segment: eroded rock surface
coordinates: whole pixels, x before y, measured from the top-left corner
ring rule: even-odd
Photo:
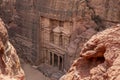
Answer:
[[[95,35],[85,44],[84,45],[81,51],[80,56],[73,64],[72,66],[66,75],[65,75],[59,80],[120,80],[120,26],[118,25],[116,26],[111,27],[113,28],[106,29],[106,30]]]
[[[7,30],[5,29],[5,25],[1,19],[0,20],[0,80],[24,80],[24,73],[22,69],[21,68],[18,56],[17,57],[16,51],[9,41],[8,36]]]

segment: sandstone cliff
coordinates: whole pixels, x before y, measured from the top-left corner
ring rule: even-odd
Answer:
[[[21,68],[18,56],[17,57],[16,51],[9,41],[7,30],[5,29],[5,25],[1,19],[0,20],[0,80],[24,80],[24,73],[22,69]]]
[[[81,47],[82,48],[84,43],[89,40],[91,36],[95,34],[95,33],[103,30],[112,26],[117,25],[115,24],[120,23],[120,18],[119,14],[120,16],[119,10],[120,12],[120,4],[119,6],[120,0],[112,1],[114,0],[74,0],[74,1],[76,5],[72,6],[72,9],[69,9],[73,12],[72,13],[71,19],[73,23],[73,31],[71,35],[70,46],[69,44],[68,53],[68,61],[74,60],[75,58],[79,56],[79,52],[81,51]],[[66,64],[68,64],[67,62]]]
[[[60,80],[120,80],[120,26],[118,23],[118,25],[99,33],[95,35],[86,43],[84,45],[81,51],[80,56],[73,64],[72,66],[66,75],[61,78]]]
[[[41,54],[44,49],[43,50],[41,46],[42,42],[41,43],[42,39],[41,35],[44,35],[40,32],[44,30],[42,30],[42,26],[41,21],[42,23],[41,17],[48,18],[46,19],[54,20],[62,22],[69,22],[71,26],[67,26],[67,29],[72,26],[71,37],[70,43],[68,44],[69,46],[68,51],[66,54],[68,55],[65,55],[67,59],[65,59],[66,63],[65,69],[67,70],[71,64],[73,60],[77,57],[78,57],[79,53],[80,52],[83,45],[89,38],[97,32],[104,29],[109,27],[112,25],[116,25],[116,23],[120,23],[120,0],[1,0],[0,5],[1,3],[0,10],[0,15],[8,25],[11,24],[11,20],[12,21],[18,25],[14,28],[13,24],[11,27],[11,30],[9,30],[11,34],[10,35],[12,43],[15,45],[16,49],[20,56],[28,61],[33,64],[39,64],[42,62],[43,58],[42,56],[41,58]],[[52,23],[50,26],[54,26]]]
[[[120,10],[119,6],[120,4],[120,0],[113,1],[113,0],[70,0],[16,0],[15,4],[15,8],[17,12],[17,17],[15,21],[16,22],[18,26],[16,28],[19,30],[14,30],[15,38],[17,38],[17,40],[15,39],[14,38],[15,42],[14,44],[17,44],[16,48],[22,57],[24,57],[34,64],[36,62],[40,62],[41,60],[42,59],[40,54],[42,50],[41,45],[42,44],[41,40],[41,34],[42,28],[41,19],[39,18],[43,17],[47,18],[47,19],[59,21],[66,22],[66,21],[71,23],[72,29],[72,35],[71,33],[72,38],[70,41],[70,43],[68,51],[69,61],[72,59],[75,59],[78,54],[80,53],[78,53],[81,49],[82,44],[86,42],[90,37],[98,31],[103,30],[106,28],[110,27],[110,26],[120,22]],[[23,53],[21,54],[20,52],[22,51]],[[55,26],[53,25],[51,24],[51,26]],[[30,44],[29,46],[26,44]],[[13,8],[11,11],[14,10]],[[79,47],[79,49],[76,48]],[[87,37],[86,35],[87,33]],[[74,44],[75,42],[75,46]]]

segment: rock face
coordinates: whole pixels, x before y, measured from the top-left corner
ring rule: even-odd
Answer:
[[[38,62],[41,62],[43,60],[44,56],[43,57],[41,56],[44,51],[42,39],[43,41],[45,40],[41,37],[45,34],[42,33],[44,24],[41,23],[45,20],[46,20],[50,23],[49,27],[51,28],[49,29],[57,27],[59,24],[54,23],[55,21],[57,22],[67,23],[68,25],[66,26],[68,31],[68,28],[71,29],[71,35],[70,43],[68,43],[69,47],[68,51],[67,52],[67,56],[66,56],[68,60],[65,61],[67,61],[65,64],[68,64],[72,62],[71,60],[74,60],[79,54],[79,52],[81,49],[82,44],[86,42],[91,36],[92,35],[98,31],[103,30],[106,28],[110,27],[110,26],[120,22],[119,14],[120,10],[119,4],[120,2],[120,0],[113,1],[113,0],[68,0],[23,0],[16,0],[16,9],[18,18],[16,20],[18,27],[17,26],[18,31],[13,31],[18,35],[14,37],[16,38],[17,37],[15,45],[16,44],[20,44],[16,46],[16,49],[17,47],[19,52],[23,52],[21,55],[25,57],[31,62],[34,64],[36,62],[39,64]],[[24,49],[20,48],[24,46]],[[30,44],[29,46],[25,44]],[[49,33],[48,31],[45,32]],[[79,48],[79,49],[77,48],[78,46]],[[67,67],[69,65],[65,66]],[[55,36],[50,36],[53,37]]]
[[[1,0],[0,13],[1,16],[8,25],[10,33],[10,38],[16,49],[19,55],[26,60],[35,65],[39,65],[43,63],[45,63],[49,64],[53,66],[54,64],[55,63],[62,66],[63,71],[67,71],[69,68],[74,59],[78,58],[79,53],[84,43],[90,39],[90,37],[99,31],[103,30],[111,26],[112,25],[116,25],[116,23],[120,23],[120,0],[91,0]],[[62,59],[57,59],[52,55],[56,55],[60,57]],[[18,25],[13,25],[13,24],[17,24]]]
[[[70,69],[67,74],[63,76],[60,80],[120,80],[120,71],[119,73],[120,67],[120,36],[120,26],[118,23],[118,25],[111,28],[107,29],[106,30],[95,35],[86,43],[84,45],[80,53],[80,57],[75,61]]]
[[[7,24],[11,22],[15,16],[16,12],[15,8],[15,4],[16,0],[0,0],[0,16],[5,23]]]
[[[16,51],[9,41],[8,36],[7,30],[5,29],[5,25],[1,19],[0,20],[0,80],[24,80],[24,73],[22,69],[21,68],[18,56],[17,57]]]

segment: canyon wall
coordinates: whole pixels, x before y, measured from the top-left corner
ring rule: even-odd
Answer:
[[[120,49],[119,46],[120,42],[119,40],[120,34],[119,36],[120,32],[120,25],[117,25],[105,30],[101,32],[100,32],[92,37],[90,40],[85,43],[80,53],[80,57],[76,60],[74,62],[72,66],[66,75],[65,75],[59,80],[118,80],[120,79],[120,75],[119,72],[120,68],[119,64],[120,64],[119,60],[120,56],[119,58],[120,52],[119,54]]]
[[[33,64],[35,64],[37,60],[39,57],[39,46],[40,44],[38,40],[40,40],[39,37],[40,39],[39,33],[40,35],[39,25],[40,27],[39,20],[39,16],[37,11],[35,10],[34,5],[34,0],[16,0],[16,6],[17,16],[18,16],[15,21],[17,25],[18,28],[16,29],[18,29],[16,37],[14,39],[16,43],[14,44],[19,44],[19,46],[16,46],[16,47],[19,52],[22,51],[23,53],[24,54],[20,54],[20,56],[29,62]]]
[[[16,13],[15,6],[16,0],[0,0],[0,16],[6,24],[10,23],[14,18]]]
[[[18,47],[17,45],[18,50],[24,52],[23,54],[19,54],[23,56],[23,57],[28,56],[29,56],[28,60],[33,63],[35,61],[41,62],[39,61],[43,58],[41,58],[41,54],[40,54],[43,49],[41,48],[42,44],[42,32],[42,21],[41,17],[54,20],[60,21],[64,23],[65,22],[67,22],[71,24],[72,28],[67,25],[67,28],[73,29],[70,32],[70,43],[68,43],[69,47],[67,50],[67,52],[66,56],[67,56],[69,60],[74,59],[79,55],[79,51],[80,51],[83,44],[85,42],[94,34],[99,31],[109,27],[113,25],[115,25],[120,22],[119,15],[120,15],[119,12],[120,11],[119,6],[119,0],[115,1],[109,0],[99,0],[101,1],[93,0],[66,0],[62,1],[56,0],[58,1],[50,0],[52,1],[44,0],[35,0],[37,1],[31,0],[30,1],[26,0],[22,1],[16,0],[15,8],[16,8],[17,13],[17,17],[15,22],[17,23],[17,27],[18,31],[14,31],[19,34],[17,34],[19,41],[15,41],[17,42],[21,42],[23,44],[19,44],[20,46]],[[22,47],[24,46],[24,50],[23,50],[19,47],[23,46]],[[76,47],[81,46],[79,49]],[[51,24],[51,26],[54,26],[52,23]],[[30,44],[29,46],[25,44]],[[76,54],[75,55],[75,56],[72,55]],[[35,59],[36,57],[37,59],[37,60]],[[70,64],[72,62],[71,60]]]
[[[24,80],[25,78],[25,76],[20,64],[20,62],[18,56],[17,56],[15,48],[13,47],[9,41],[7,30],[6,30],[4,22],[3,23],[2,19],[0,19],[0,80]]]
[[[11,42],[13,43],[18,52],[19,56],[20,56],[26,61],[33,64],[39,65],[43,63],[46,63],[53,66],[53,68],[56,62],[57,66],[57,67],[61,68],[62,65],[62,71],[65,72],[67,71],[74,60],[75,59],[79,57],[79,52],[80,52],[82,48],[84,43],[90,39],[92,35],[96,34],[98,32],[115,25],[119,23],[120,23],[120,0],[112,1],[114,0],[61,0],[11,0],[5,0],[2,4],[0,11],[5,14],[0,14],[3,19],[7,24],[8,25],[7,27],[9,31],[10,37]],[[58,59],[55,58],[56,54]],[[9,17],[5,17],[6,14]],[[59,61],[57,62],[54,61]]]

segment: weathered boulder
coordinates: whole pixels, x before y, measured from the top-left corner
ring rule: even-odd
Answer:
[[[17,56],[15,48],[13,47],[9,41],[7,30],[6,30],[4,22],[0,19],[0,80],[24,80],[24,73],[22,69],[21,68],[18,56]]]
[[[72,66],[66,75],[65,75],[59,80],[120,80],[120,25],[116,25],[118,26],[114,26],[111,28],[107,29],[104,31],[100,32],[92,37],[87,43],[85,43],[80,53],[80,57],[75,61],[74,62]]]

